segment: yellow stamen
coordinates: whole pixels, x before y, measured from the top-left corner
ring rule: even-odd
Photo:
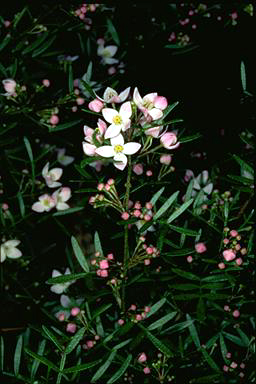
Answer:
[[[124,149],[122,145],[115,145],[114,149],[116,153],[117,152],[118,153],[123,151],[123,149]]]
[[[113,123],[116,124],[121,124],[122,123],[122,119],[121,116],[117,115],[113,118]]]

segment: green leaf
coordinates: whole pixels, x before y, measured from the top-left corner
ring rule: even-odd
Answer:
[[[195,289],[200,289],[200,286],[199,285],[191,284],[174,284],[172,285],[168,285],[169,288],[177,290],[185,291],[189,291]]]
[[[199,133],[197,133],[197,134],[189,136],[186,136],[179,139],[180,142],[183,143],[184,143],[196,140],[200,138],[201,137],[203,136]]]
[[[206,361],[213,370],[220,372],[220,370],[218,366],[208,353],[204,348],[200,348],[201,351]]]
[[[228,351],[225,342],[224,338],[222,334],[219,335],[220,342],[220,346],[221,352],[223,359],[227,365],[228,364],[230,363],[226,356]]]
[[[139,324],[139,326],[145,330],[147,338],[151,341],[154,346],[165,355],[168,357],[172,357],[173,355],[173,354],[167,346],[161,341],[157,338],[150,332],[145,328],[143,327]]]
[[[72,93],[74,89],[74,85],[73,72],[72,64],[70,61],[68,68],[68,82],[69,92]]]
[[[13,28],[15,29],[22,18],[24,15],[26,11],[27,13],[27,6],[26,6],[21,10],[23,11],[21,11],[16,14],[15,14],[13,22]]]
[[[24,218],[25,214],[25,207],[22,195],[20,192],[20,190],[17,194],[17,196],[19,204],[21,216]]]
[[[102,360],[100,359],[98,360],[84,364],[78,365],[64,369],[63,372],[64,373],[71,373],[83,371],[93,367],[96,365],[98,365]]]
[[[84,273],[70,274],[64,275],[51,278],[46,281],[47,284],[55,284],[64,283],[72,280],[76,280],[84,277],[87,276],[87,273],[86,273],[82,272]]]
[[[158,328],[161,327],[172,319],[176,316],[177,312],[172,312],[164,316],[158,320],[150,324],[146,329],[150,331]]]
[[[0,368],[2,372],[4,369],[4,340],[2,336],[0,338]]]
[[[96,318],[98,316],[102,313],[106,311],[111,307],[112,307],[113,304],[111,303],[107,303],[109,304],[105,304],[101,306],[101,307],[96,310],[95,311],[92,316],[92,319]]]
[[[22,349],[23,341],[23,337],[21,334],[18,339],[14,355],[14,372],[16,376],[18,375],[20,366],[21,358]]]
[[[25,348],[25,352],[32,357],[41,363],[47,366],[49,368],[47,369],[52,369],[57,372],[59,372],[59,368],[53,363],[44,357],[39,355],[27,348]]]
[[[167,210],[173,203],[176,199],[179,193],[179,191],[176,191],[176,192],[172,194],[160,208],[155,214],[153,218],[154,222],[156,220],[167,211]]]
[[[164,191],[165,187],[162,187],[161,189],[156,192],[153,196],[150,201],[152,204],[154,206],[156,202],[162,194]]]
[[[192,324],[194,320],[186,320],[188,321],[184,321],[173,325],[166,329],[165,330],[164,332],[166,333],[168,332],[169,334],[172,333],[176,332],[181,331],[187,328]]]
[[[11,36],[7,35],[6,35],[4,39],[2,41],[0,45],[0,51],[4,49],[11,40]]]
[[[189,331],[192,339],[197,348],[200,348],[200,340],[198,334],[198,333],[194,324],[194,322],[190,324],[188,328],[189,328]],[[187,320],[192,320],[189,314],[186,315]]]
[[[187,272],[177,268],[172,268],[172,271],[178,275],[185,278],[186,279],[200,281],[200,278],[196,275],[193,274],[189,272]]]
[[[217,275],[212,275],[204,278],[203,277],[202,282],[215,282],[226,281],[229,279],[223,274],[215,274]]]
[[[250,343],[250,339],[248,337],[240,328],[236,328],[236,330],[239,335],[241,339],[244,343],[245,346],[248,347]]]
[[[24,54],[26,54],[32,51],[40,45],[49,35],[50,34],[46,31],[47,32],[43,32],[42,35],[37,38],[34,42],[29,44],[21,53]]]
[[[130,354],[129,354],[126,359],[123,363],[121,367],[118,370],[107,382],[107,384],[111,384],[117,381],[125,372],[129,366],[132,359],[132,355]]]
[[[243,91],[246,91],[246,75],[245,66],[243,61],[241,61],[240,70],[241,76],[241,80]]]
[[[57,216],[61,216],[75,213],[84,209],[84,207],[72,207],[74,208],[66,209],[61,211],[55,212],[52,216],[56,217]]]
[[[89,272],[90,270],[89,266],[83,252],[80,247],[78,242],[74,236],[71,237],[71,242],[74,253],[77,259],[77,260],[82,268],[85,272]]]
[[[184,294],[174,295],[173,298],[177,301],[188,301],[192,300],[197,299],[201,296],[200,293],[193,293],[189,294]]]
[[[32,177],[33,181],[33,185],[34,185],[35,175],[35,169],[33,155],[32,149],[29,141],[26,137],[23,138],[26,148],[31,163]]]
[[[115,27],[114,26],[112,22],[108,17],[107,20],[107,27],[109,32],[112,37],[112,38],[117,45],[120,45],[120,42],[118,34]]]
[[[65,123],[64,124],[60,124],[54,127],[49,127],[49,132],[53,133],[58,131],[67,129],[76,125],[78,125],[84,120],[80,119],[78,120],[77,120]]]
[[[233,157],[237,162],[239,164],[241,168],[250,173],[253,175],[254,175],[254,169],[247,163],[238,156],[234,154],[233,153]]]
[[[190,199],[190,200],[184,203],[174,212],[173,213],[168,219],[167,221],[168,225],[170,223],[183,213],[189,206],[193,203],[194,199]]]
[[[151,306],[150,311],[151,312],[147,313],[147,319],[158,311],[166,302],[166,298],[163,298],[161,299],[153,305]]]
[[[42,325],[42,328],[45,333],[50,340],[55,344],[60,351],[63,351],[63,349],[62,345],[61,345],[56,337],[46,326]]]
[[[69,354],[70,353],[75,349],[78,344],[82,339],[84,335],[86,329],[85,328],[81,328],[72,338],[71,340],[67,346],[65,350],[65,354]]]
[[[111,364],[113,360],[114,359],[117,352],[116,350],[115,350],[111,352],[108,358],[102,366],[98,369],[94,375],[91,380],[91,383],[93,383],[100,379],[105,372]]]
[[[85,75],[85,80],[86,82],[90,82],[92,75],[92,61],[90,61],[88,65],[86,74]]]
[[[169,252],[164,255],[169,256],[173,256],[171,257],[180,256],[190,255],[193,251],[194,253],[194,249],[188,248],[184,248],[186,249],[178,249],[174,251]]]
[[[31,369],[31,377],[32,379],[36,377],[35,376],[37,372],[38,368],[40,364],[40,362],[39,361],[35,359],[33,362]],[[44,338],[39,344],[38,351],[38,355],[41,356],[43,355],[45,348],[46,344],[46,340]]]
[[[240,339],[239,337],[229,333],[225,332],[223,332],[223,335],[228,339],[234,343],[242,347],[247,347],[247,343]]]
[[[198,232],[188,229],[181,227],[179,227],[169,224],[169,227],[175,231],[179,233],[184,234],[190,236],[197,236],[198,234]]]
[[[45,43],[40,45],[38,49],[34,50],[34,52],[32,54],[32,58],[34,58],[40,55],[45,51],[52,45],[56,38],[56,35],[53,35],[55,36],[51,36],[46,42],[43,42]]]
[[[101,257],[105,256],[104,255],[100,240],[98,232],[96,230],[94,237],[94,242],[95,252],[99,252]]]
[[[115,350],[121,349],[122,348],[126,345],[129,344],[132,339],[130,339],[132,338],[128,339],[118,344],[113,347],[111,347]]]

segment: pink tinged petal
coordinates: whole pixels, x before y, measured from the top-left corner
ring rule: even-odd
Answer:
[[[98,113],[99,112],[101,111],[104,106],[103,102],[98,99],[96,99],[92,100],[88,105],[88,108],[93,111]]]
[[[141,106],[143,102],[142,98],[139,92],[137,87],[135,87],[133,95],[133,100],[137,106]]]
[[[94,130],[88,126],[84,125],[84,128],[83,128],[85,136],[86,136],[86,138],[92,137],[92,136],[94,132]]]
[[[146,130],[145,129],[145,134],[148,135],[149,135],[155,138],[158,138],[159,136],[160,131],[162,127],[158,126],[159,127],[150,128]]]
[[[103,49],[107,50],[111,57],[115,55],[117,51],[118,47],[113,45],[108,45],[110,46],[107,46]]]
[[[65,202],[70,199],[71,195],[71,189],[67,187],[63,187],[60,191],[59,193],[60,199],[61,197],[62,202]]]
[[[104,92],[103,97],[104,101],[108,102],[106,103],[112,102],[112,98],[115,96],[118,96],[117,92],[113,89],[111,87],[107,87],[105,91]]]
[[[55,277],[63,275],[59,272],[59,271],[54,269],[52,272],[52,277]]]
[[[8,247],[16,247],[20,244],[20,240],[9,240],[5,242],[4,245]]]
[[[193,184],[193,188],[197,190],[200,190],[201,188],[199,183],[198,183],[197,179],[195,179]]]
[[[121,100],[118,102],[122,102],[126,100],[129,94],[130,90],[131,87],[129,87],[127,88],[118,95],[119,96],[119,100]]]
[[[212,194],[211,193],[213,189],[213,184],[211,183],[209,184],[205,187],[203,189],[204,192],[208,194]]]
[[[162,96],[157,96],[155,99],[154,104],[155,108],[157,108],[163,110],[167,107],[168,103],[166,98]]]
[[[66,268],[65,273],[65,275],[71,274],[71,272],[69,268]]]
[[[75,159],[74,157],[70,156],[62,156],[62,157],[57,159],[58,161],[61,165],[66,166],[72,163]]]
[[[47,173],[48,175],[49,167],[49,161],[44,167],[42,171],[42,176],[45,177],[46,177]]]
[[[154,102],[156,98],[158,95],[155,91],[154,93],[152,93],[148,94],[143,97],[143,102],[150,102],[154,104]]]
[[[204,170],[201,175],[202,175],[202,180],[203,184],[207,184],[206,183],[208,179],[209,175],[207,170]]]
[[[149,115],[151,116],[153,120],[156,120],[162,117],[163,115],[163,114],[162,110],[156,108],[152,108],[154,109],[148,111]]]
[[[8,258],[14,259],[18,258],[22,256],[22,252],[16,248],[14,247],[12,247],[8,249],[6,253]]]
[[[71,301],[69,297],[66,295],[61,295],[60,300],[61,305],[65,308],[67,308],[71,305]]]
[[[124,143],[124,139],[122,135],[123,134],[121,134],[117,135],[117,136],[110,139],[111,144],[112,146],[119,145],[123,145]]]
[[[50,196],[48,194],[44,194],[40,196],[39,199],[40,202],[43,202],[43,200],[48,199]]]
[[[118,112],[115,110],[111,108],[103,108],[102,111],[103,116],[106,121],[110,123],[113,123],[113,118],[118,115]]]
[[[131,104],[128,100],[128,102],[123,103],[120,109],[119,113],[123,119],[124,120],[126,120],[130,118],[132,114],[132,111]]]
[[[90,156],[94,156],[95,154],[96,146],[91,144],[89,144],[85,142],[82,143],[83,147],[83,150],[86,155]]]
[[[125,121],[122,126],[122,131],[126,131],[129,127],[130,129],[131,121],[131,120],[129,119]]]
[[[123,171],[127,164],[127,158],[124,154],[120,153],[118,153],[114,158],[115,162],[114,160],[114,166],[118,169]]]
[[[112,58],[106,57],[108,58],[104,58],[105,63],[110,65],[113,64],[117,63],[120,61],[114,58]]]
[[[104,45],[99,45],[97,51],[97,55],[101,56],[103,54],[105,47],[104,49]]]
[[[105,133],[105,139],[113,138],[118,135],[119,135],[120,131],[121,131],[122,125],[117,125],[111,124],[108,128]]]
[[[65,210],[70,208],[70,207],[67,203],[63,202],[58,202],[56,206],[56,209],[59,210]]]
[[[6,253],[5,248],[6,247],[2,246],[0,248],[0,263],[4,262],[6,258]]]
[[[107,124],[101,119],[98,119],[97,125],[99,129],[101,134],[103,135],[105,132],[107,128]]]
[[[39,212],[43,212],[45,211],[45,207],[41,204],[43,203],[37,202],[32,205],[32,210],[39,213]]]
[[[141,144],[134,142],[130,142],[125,144],[124,145],[123,153],[127,155],[131,155],[137,152],[138,152],[141,147]]]
[[[115,152],[113,147],[111,146],[102,146],[100,147],[95,150],[95,153],[103,157],[109,158],[115,156]]]
[[[47,181],[46,179],[46,183],[49,188],[54,188],[58,187],[62,185],[62,183],[54,181]]]
[[[64,171],[60,168],[53,168],[49,173],[50,175],[53,180],[53,181],[57,181],[62,176],[63,172]]]

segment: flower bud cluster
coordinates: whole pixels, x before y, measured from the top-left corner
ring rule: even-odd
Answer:
[[[243,260],[242,256],[245,256],[247,253],[247,249],[241,244],[241,240],[242,238],[238,231],[234,229],[230,230],[229,228],[224,228],[225,237],[223,240],[223,244],[225,249],[223,250],[222,254],[224,261],[224,262],[220,262],[218,265],[219,269],[225,269],[226,265],[225,262],[226,262],[234,261],[234,265],[239,266],[243,264]]]
[[[101,193],[94,195],[96,196],[91,196],[89,199],[89,203],[95,208],[101,207],[104,206],[110,206],[117,210],[119,212],[123,212],[124,210],[121,202],[118,195],[117,191],[115,187],[115,183],[114,179],[109,179],[106,184],[102,183],[98,184],[97,188]]]
[[[95,256],[91,261],[91,265],[95,267],[96,267],[96,272],[97,276],[104,278],[108,277],[109,275],[109,269],[112,263],[113,266],[114,261],[114,257],[113,253],[109,253],[106,257],[104,257],[97,251],[96,253],[95,251]]]

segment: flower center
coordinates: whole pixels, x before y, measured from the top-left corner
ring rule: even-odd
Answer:
[[[106,58],[111,57],[111,54],[109,50],[105,48],[102,52],[102,56]]]
[[[116,153],[117,152],[118,153],[123,151],[123,149],[124,149],[122,145],[115,145],[114,149]]]
[[[120,115],[115,115],[117,116],[113,117],[113,123],[116,124],[121,124],[122,123],[122,119]]]
[[[143,103],[143,106],[148,109],[152,109],[154,106],[154,105],[151,101],[147,100],[146,99]]]
[[[43,205],[45,205],[47,207],[51,206],[50,205],[50,200],[48,199],[44,199],[43,201]]]

